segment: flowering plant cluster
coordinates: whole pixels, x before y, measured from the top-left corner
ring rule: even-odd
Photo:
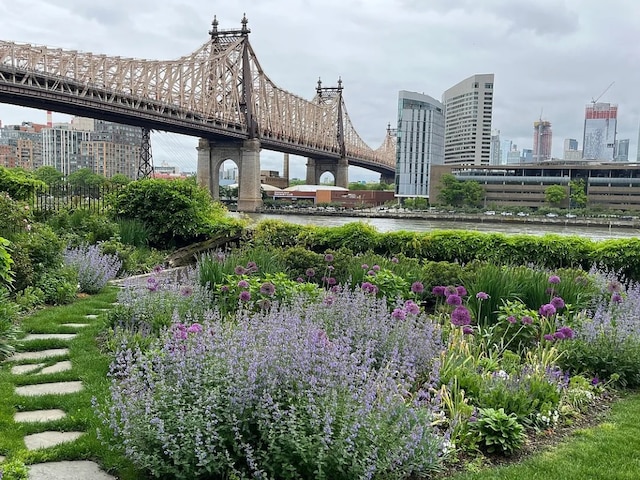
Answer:
[[[120,347],[111,368],[111,398],[108,404],[97,406],[104,425],[127,456],[137,465],[160,477],[196,478],[205,476],[271,478],[402,478],[428,475],[440,466],[446,437],[432,426],[438,407],[438,398],[417,387],[418,365],[436,381],[435,361],[441,348],[438,328],[417,314],[403,322],[392,316],[385,302],[360,291],[339,290],[310,305],[304,300],[256,312],[239,310],[234,322],[225,322],[217,313],[200,323],[178,318],[146,352]]]
[[[99,292],[111,279],[115,278],[122,265],[121,262],[116,255],[103,254],[100,249],[99,245],[82,245],[76,248],[67,248],[64,253],[64,261],[66,265],[76,269],[78,276],[79,291],[90,294]]]

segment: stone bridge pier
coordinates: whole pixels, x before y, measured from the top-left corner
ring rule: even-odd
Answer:
[[[201,137],[197,149],[197,183],[209,191],[214,200],[219,200],[219,171],[225,160],[232,160],[238,165],[238,201],[237,210],[243,212],[255,212],[260,210],[262,206],[262,200],[260,176],[260,142],[256,139],[233,141],[212,141]]]
[[[342,158],[337,161],[325,159],[321,160],[311,158],[307,158],[307,162],[306,183],[310,185],[318,185],[322,174],[328,172],[333,174],[335,181],[335,185],[340,187],[347,188],[349,183],[348,176],[348,162],[346,158]]]

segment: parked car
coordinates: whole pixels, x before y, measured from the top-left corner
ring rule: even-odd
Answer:
[[[552,218],[554,217],[558,217],[558,214],[551,212],[547,214],[546,215],[546,216]]]
[[[485,211],[484,214],[487,215],[494,215],[497,213],[494,211]]]

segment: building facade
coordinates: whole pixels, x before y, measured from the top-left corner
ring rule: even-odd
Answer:
[[[585,182],[588,206],[600,206],[604,208],[640,211],[640,164],[602,163],[584,161],[574,162],[554,161],[543,164],[534,163],[519,165],[475,167],[471,166],[435,166],[432,170],[432,198],[438,198],[441,176],[449,172],[461,180],[469,180],[478,181],[485,191],[485,204],[515,208],[537,208],[545,206],[545,191],[549,186],[560,185],[566,189],[567,196],[562,207],[569,207],[570,182],[581,180]]]
[[[444,164],[445,135],[445,122],[443,106],[440,102],[427,95],[400,90],[398,104],[397,149],[395,185],[395,193],[397,197],[429,197],[430,169],[433,164]]]
[[[593,103],[586,106],[585,113],[584,133],[583,142],[583,159],[587,160],[614,161],[615,152],[617,117],[617,105],[613,105],[608,103]]]
[[[498,165],[502,164],[502,155],[500,134],[500,130],[493,130],[491,136],[490,165]]]
[[[533,160],[537,162],[546,161],[550,160],[552,157],[552,134],[551,123],[548,121],[539,120],[539,121],[534,122],[533,145]]]
[[[615,157],[614,161],[619,162],[629,162],[629,151],[630,141],[631,140],[627,139],[616,140]]]
[[[494,78],[494,74],[476,74],[462,81],[444,92],[442,99],[445,111],[445,164],[470,165],[489,165],[491,158],[491,133]]]
[[[73,129],[71,124],[55,124],[50,128],[46,128],[42,130],[42,149],[43,165],[47,166],[51,166],[66,176],[81,168],[89,168],[95,171],[92,159],[88,157],[81,157],[81,150],[80,146],[82,141],[89,141],[90,137],[90,132],[77,130]]]

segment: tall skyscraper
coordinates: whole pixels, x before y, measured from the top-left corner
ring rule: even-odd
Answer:
[[[564,140],[563,156],[563,160],[568,161],[578,161],[582,159],[582,150],[578,150],[578,140],[569,138]]]
[[[616,141],[615,156],[614,160],[617,162],[629,162],[629,153],[630,139],[621,139]]]
[[[569,138],[564,140],[564,151],[574,151],[578,150],[578,140]]]
[[[462,81],[444,92],[442,97],[445,110],[445,164],[478,165],[489,165],[491,158],[491,129],[493,98],[494,74],[476,74]]]
[[[502,162],[502,157],[500,135],[500,130],[493,130],[491,136],[491,140],[490,163],[492,165],[500,165]]]
[[[533,161],[538,162],[551,160],[552,140],[552,136],[551,123],[548,121],[544,121],[540,120],[534,122],[533,151]]]
[[[89,131],[76,130],[72,128],[71,124],[54,124],[52,128],[46,128],[42,130],[42,149],[43,165],[52,166],[66,176],[80,168],[89,168],[94,171],[94,165],[85,162],[80,160],[80,143],[89,140],[90,135]]]
[[[590,160],[603,160],[614,161],[616,136],[617,118],[617,105],[613,105],[609,103],[593,103],[586,106],[585,113],[584,135],[583,142],[583,159]]]
[[[431,164],[444,164],[444,135],[445,123],[443,105],[438,101],[427,95],[406,91],[400,91],[398,105],[397,149],[396,174],[396,197],[428,197],[430,172]]]

